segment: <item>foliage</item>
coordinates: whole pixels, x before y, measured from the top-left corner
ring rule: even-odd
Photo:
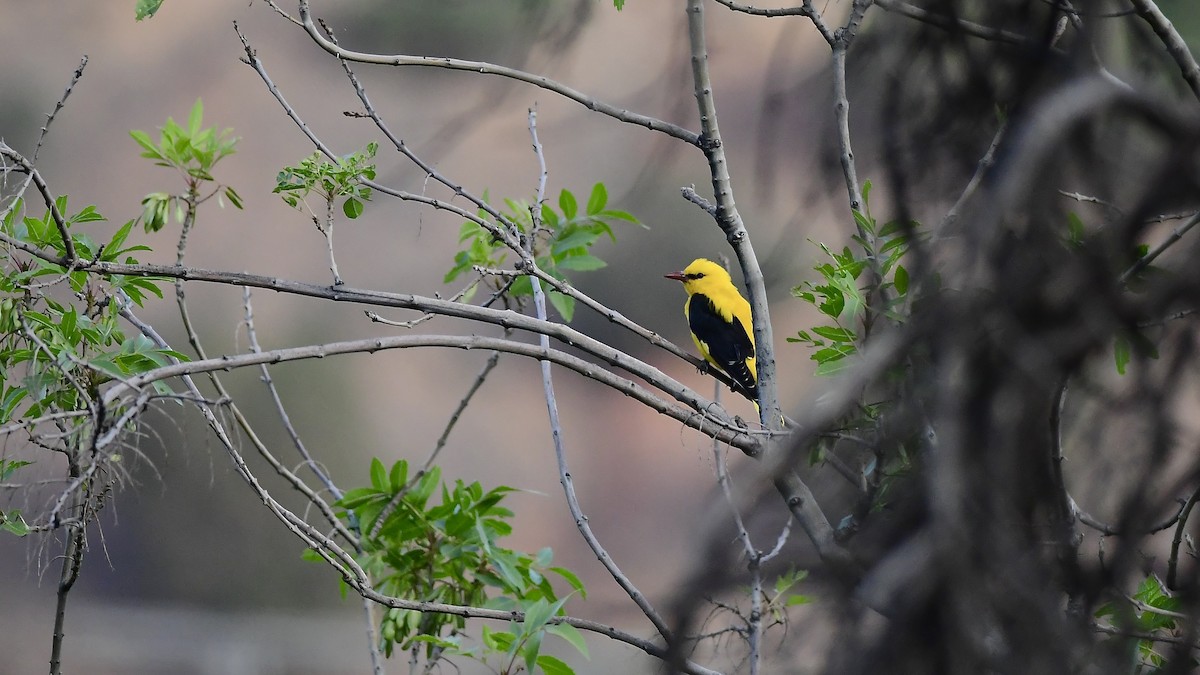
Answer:
[[[147,293],[161,297],[157,279],[131,276],[107,277],[93,275],[33,256],[18,258],[6,247],[0,276],[0,368],[6,374],[0,388],[0,425],[19,419],[24,424],[56,417],[60,435],[48,446],[66,454],[71,462],[89,447],[99,421],[92,409],[101,387],[115,378],[124,378],[167,364],[171,358],[184,358],[182,354],[159,348],[141,335],[127,337],[119,325],[119,310],[126,301],[141,305]],[[148,249],[144,245],[125,246],[134,221],[123,224],[107,243],[98,246],[89,234],[72,230],[75,226],[105,220],[91,205],[71,214],[64,194],[40,217],[28,216],[20,199],[11,204],[0,229],[5,235],[62,261],[68,254],[61,232],[68,232],[77,257],[105,262],[137,263],[131,253]],[[0,511],[0,529],[22,537],[29,530],[18,510]],[[32,461],[0,459],[0,481],[5,481]],[[154,384],[159,396],[172,393],[165,383]],[[62,214],[61,230],[54,214]],[[109,414],[121,414],[119,408]]]
[[[586,598],[586,591],[577,576],[568,569],[551,565],[553,552],[546,547],[533,556],[502,547],[497,541],[511,533],[511,512],[500,503],[514,489],[502,486],[485,491],[479,482],[444,484],[439,467],[409,476],[408,462],[400,459],[389,470],[376,458],[370,466],[371,486],[350,490],[336,504],[342,517],[364,525],[362,565],[371,575],[379,592],[424,602],[474,606],[524,612],[524,621],[512,623],[506,631],[484,628],[481,637],[484,653],[469,648],[461,641],[467,627],[464,617],[394,608],[385,611],[379,628],[384,652],[390,656],[395,649],[421,651],[429,661],[456,655],[484,659],[489,653],[505,663],[499,672],[513,672],[516,659],[522,659],[530,673],[536,665],[548,673],[571,672],[567,665],[538,651],[546,634],[558,636],[586,655],[586,645],[574,626],[552,622],[571,595],[559,598],[547,575],[551,573],[566,581],[574,593]],[[430,501],[437,492],[441,497],[436,505]]]
[[[362,150],[338,158],[332,163],[318,152],[304,159],[298,165],[285,167],[277,174],[275,187],[271,192],[281,194],[284,202],[294,208],[306,207],[310,213],[314,213],[305,200],[309,194],[314,193],[330,205],[343,197],[342,210],[348,219],[356,219],[362,214],[365,202],[371,199],[371,189],[361,184],[363,180],[373,180],[376,175],[375,165],[371,161],[375,157],[378,147],[377,143],[371,142]]]
[[[232,187],[219,185],[208,195],[202,197],[199,190],[203,184],[215,181],[211,174],[212,169],[222,159],[234,153],[238,139],[233,137],[230,129],[216,131],[215,127],[203,128],[203,101],[198,98],[190,111],[187,128],[179,126],[170,116],[160,130],[159,140],[155,144],[146,132],[134,130],[129,134],[144,149],[140,156],[155,160],[154,165],[177,169],[184,178],[188,190],[182,195],[174,195],[164,192],[151,193],[142,199],[143,212],[141,219],[146,232],[159,231],[166,225],[173,210],[177,222],[183,223],[188,214],[193,212],[197,204],[215,195],[223,208],[225,198],[236,208],[241,209],[243,205],[241,197]]]
[[[909,301],[909,273],[900,261],[909,249],[911,238],[919,227],[918,223],[891,221],[880,227],[869,211],[870,181],[863,188],[864,212],[855,211],[853,215],[863,234],[856,234],[852,238],[860,250],[853,250],[846,245],[841,252],[834,251],[824,244],[817,244],[831,262],[820,263],[813,268],[821,275],[823,283],[807,281],[792,289],[792,295],[812,305],[831,322],[800,331],[786,341],[808,344],[816,350],[810,358],[817,363],[816,375],[835,375],[852,363],[850,357],[857,353],[864,321],[871,321],[866,312],[874,311],[896,323],[905,322],[904,311]],[[878,261],[878,273],[882,279],[870,279],[871,292],[878,295],[875,305],[868,306],[868,300],[861,285],[863,272],[870,270],[873,276],[872,261]]]
[[[137,0],[135,8],[135,20],[138,21],[154,16],[161,7],[165,0]]]
[[[564,283],[568,282],[566,271],[591,271],[603,268],[608,264],[591,252],[592,246],[606,234],[614,243],[617,239],[609,223],[621,221],[642,225],[634,216],[625,211],[607,208],[608,194],[604,183],[596,183],[593,187],[583,212],[579,212],[577,199],[571,191],[564,189],[559,194],[557,211],[548,201],[542,204],[536,225],[531,205],[521,200],[505,199],[504,216],[516,225],[521,235],[533,235],[533,258],[543,271]],[[511,251],[490,232],[476,222],[468,220],[460,228],[459,243],[467,246],[455,255],[454,264],[443,280],[448,284],[475,267],[494,269],[503,266]],[[576,300],[553,290],[548,293],[550,301],[565,321],[571,322]],[[532,286],[527,276],[516,280],[507,291],[511,297],[519,298],[532,296]],[[482,219],[488,216],[488,211],[481,209],[478,216]]]
[[[1178,635],[1178,619],[1187,616],[1181,613],[1186,609],[1182,600],[1168,589],[1156,574],[1148,574],[1130,601],[1111,601],[1100,606],[1095,613],[1096,619],[1108,619],[1135,637],[1117,635],[1112,639],[1129,641],[1136,654],[1136,665],[1133,671],[1136,675],[1164,672],[1164,668],[1172,665],[1157,647],[1155,637]],[[1200,660],[1188,655],[1188,671],[1200,664]],[[1128,609],[1129,604],[1133,604],[1133,610]]]

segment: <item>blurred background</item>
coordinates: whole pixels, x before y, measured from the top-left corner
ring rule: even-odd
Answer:
[[[169,115],[183,122],[197,97],[204,101],[205,124],[231,128],[240,139],[237,153],[217,166],[216,178],[242,193],[245,211],[204,205],[189,245],[189,264],[328,284],[324,242],[305,216],[269,193],[280,168],[314,151],[243,58],[233,23],[240,25],[282,93],[317,134],[340,153],[380,140],[379,182],[444,197],[366,121],[343,116],[362,107],[337,63],[263,3],[167,1],[154,19],[135,24],[132,3],[2,1],[0,35],[7,56],[0,65],[0,137],[26,155],[83,55],[90,58],[82,79],[51,127],[37,165],[53,189],[78,206],[94,203],[110,222],[94,224],[99,238],[138,214],[145,193],[182,190],[178,176],[141,158],[129,130],[155,131]],[[66,669],[79,673],[342,673],[368,670],[360,602],[340,597],[337,578],[326,567],[300,560],[302,545],[257,503],[195,411],[169,407],[138,447],[145,457],[89,537],[89,550],[67,617]],[[679,285],[661,277],[698,257],[729,252],[711,219],[679,196],[683,185],[711,195],[704,158],[698,151],[522,84],[472,73],[360,66],[357,71],[383,118],[426,160],[473,192],[531,200],[538,176],[526,125],[527,108],[537,105],[552,195],[566,187],[585,199],[594,181],[608,185],[611,207],[630,211],[650,227],[619,226],[616,241],[596,245],[609,268],[573,278],[579,288],[688,349]],[[789,292],[816,256],[811,240],[841,239],[830,209],[845,223],[833,149],[826,47],[805,21],[759,21],[714,7],[710,13],[710,60],[737,196],[770,283],[786,405],[798,402],[808,383],[808,352],[782,341],[805,321]],[[313,7],[350,49],[477,58],[540,73],[614,104],[697,129],[681,3],[633,2],[621,13],[599,0],[488,2],[430,1],[318,3]],[[583,508],[597,534],[626,573],[655,601],[667,600],[671,582],[685,569],[702,508],[715,497],[712,451],[703,436],[564,371],[557,377],[568,454]],[[272,370],[305,443],[343,488],[366,483],[369,459],[423,461],[487,355],[426,349],[301,363]],[[585,548],[569,516],[558,480],[535,362],[505,356],[453,433],[440,461],[448,477],[516,486],[514,549],[554,548],[556,561],[580,572],[592,595],[571,611],[650,636],[650,628]],[[448,297],[459,288],[441,283],[457,249],[458,220],[377,195],[360,220],[338,224],[338,266],[350,286]],[[0,672],[44,672],[49,650],[60,543],[0,538]],[[266,349],[397,332],[366,320],[360,308],[257,292],[253,298],[259,338]],[[240,288],[192,285],[187,296],[209,353],[245,352]],[[582,309],[573,323],[710,395],[713,386],[684,362],[654,351]],[[226,378],[261,433],[285,460],[299,464],[255,372]],[[638,652],[590,640],[596,652],[580,672],[629,672],[651,667]],[[186,345],[170,292],[141,311],[174,346]],[[156,235],[134,234],[156,250],[142,261],[173,263],[177,223]],[[490,329],[436,318],[419,331],[494,334]],[[285,500],[290,496],[264,465],[253,468]],[[734,401],[735,413],[753,415],[745,401]],[[780,504],[775,529],[788,519]]]
[[[342,114],[362,107],[338,63],[262,2],[167,0],[157,17],[135,24],[132,3],[0,1],[0,138],[26,155],[83,55],[90,59],[82,79],[50,128],[37,165],[55,193],[70,195],[73,207],[94,203],[110,222],[94,224],[98,240],[137,214],[147,192],[182,190],[178,176],[141,158],[129,130],[154,131],[169,116],[182,122],[198,97],[204,101],[205,124],[234,129],[239,152],[218,165],[215,178],[241,192],[245,211],[205,204],[190,239],[188,264],[329,284],[325,243],[307,218],[270,193],[279,170],[314,151],[248,65],[233,25],[236,20],[282,93],[313,131],[340,154],[379,141],[378,181],[398,189],[450,198],[383,140],[371,122]],[[260,505],[195,412],[169,406],[153,414],[129,483],[91,532],[82,576],[70,598],[65,659],[68,673],[326,674],[368,671],[361,603],[342,596],[329,568],[301,560],[302,544]],[[565,188],[584,198],[597,180],[608,185],[610,207],[629,211],[650,227],[619,226],[616,241],[596,245],[608,268],[572,277],[581,290],[689,349],[679,286],[661,277],[698,257],[729,253],[712,219],[679,196],[684,185],[710,196],[705,158],[695,149],[597,114],[534,87],[473,73],[358,66],[356,70],[381,116],[423,159],[476,194],[531,200],[539,177],[527,130],[527,109],[536,105],[552,195]],[[709,61],[737,199],[768,281],[784,408],[800,405],[813,385],[808,349],[783,340],[814,320],[788,290],[810,275],[822,241],[840,247],[852,229],[837,159],[827,47],[806,20],[755,19],[709,5]],[[632,1],[618,14],[608,0],[413,0],[315,3],[313,13],[328,20],[342,45],[355,50],[480,59],[543,74],[615,105],[697,129],[682,2]],[[556,378],[568,456],[583,510],[619,566],[654,602],[664,605],[688,564],[716,491],[711,446],[703,436],[590,382],[561,371]],[[488,355],[425,350],[388,352],[290,364],[271,370],[301,436],[343,489],[367,483],[370,460],[423,462]],[[618,589],[581,540],[566,507],[557,475],[536,362],[504,356],[439,455],[447,477],[520,488],[508,501],[517,515],[510,547],[532,552],[550,545],[558,562],[580,573],[591,594],[569,610],[649,638],[653,630]],[[350,286],[448,297],[460,288],[441,282],[457,249],[459,220],[378,195],[357,221],[338,221],[337,246],[340,273]],[[43,672],[49,655],[60,542],[0,536],[0,674]],[[358,308],[256,291],[253,308],[264,349],[390,334],[403,330],[371,323]],[[874,9],[868,13],[861,53],[851,52],[850,96],[859,178],[875,180],[875,214],[888,219],[877,131],[886,117],[877,94],[885,68],[868,46],[902,19]],[[246,352],[240,288],[188,285],[192,313],[210,354]],[[713,385],[686,363],[656,351],[581,308],[572,324],[709,394]],[[300,465],[255,370],[224,378],[276,454]],[[650,672],[656,665],[637,651],[590,638],[594,656],[578,672]],[[953,175],[908,205],[917,221],[937,221],[964,181]],[[140,311],[178,349],[186,345],[172,297]],[[156,250],[142,261],[173,263],[177,223],[158,234],[134,236]],[[1200,13],[1185,0],[1160,3],[1185,36],[1196,36]],[[423,332],[497,334],[490,328],[439,318],[418,327]],[[780,503],[755,526],[766,548],[789,517]],[[260,461],[251,466],[284,503],[299,505]],[[810,622],[790,636],[802,649],[828,636]],[[813,484],[824,500],[839,487],[824,471]],[[832,24],[848,9],[844,0],[819,6]],[[792,560],[806,560],[807,542],[794,532]],[[739,399],[732,411],[750,418],[754,408]],[[33,508],[7,492],[4,507]],[[991,130],[968,130],[986,149]],[[734,472],[747,467],[743,457],[730,457]],[[381,312],[401,322],[416,314]]]

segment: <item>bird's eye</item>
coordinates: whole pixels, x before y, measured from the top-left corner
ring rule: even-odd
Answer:
[[[692,273],[685,276],[689,279],[696,280],[702,278],[705,276],[703,273]]]

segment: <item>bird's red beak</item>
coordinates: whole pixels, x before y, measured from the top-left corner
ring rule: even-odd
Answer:
[[[664,279],[665,278],[676,280],[681,282],[685,281],[686,277],[685,273],[682,270],[677,272],[669,273],[664,275]]]

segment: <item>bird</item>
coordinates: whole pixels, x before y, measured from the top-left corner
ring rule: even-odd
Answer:
[[[694,341],[704,359],[730,377],[741,392],[757,404],[758,399],[755,348],[750,305],[733,283],[729,273],[720,265],[708,259],[698,258],[681,271],[665,274],[665,278],[681,281],[688,296],[684,306],[684,312]]]

